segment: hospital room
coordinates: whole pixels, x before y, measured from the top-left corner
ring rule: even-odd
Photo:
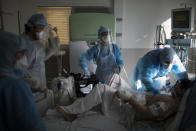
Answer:
[[[117,131],[196,131],[196,0],[0,0],[0,131]]]

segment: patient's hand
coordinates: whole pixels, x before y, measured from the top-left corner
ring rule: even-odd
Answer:
[[[116,96],[120,98],[120,99],[125,101],[129,101],[129,100],[132,95],[131,93],[125,90],[119,90],[115,92]]]

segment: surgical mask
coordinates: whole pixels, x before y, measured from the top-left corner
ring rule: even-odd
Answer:
[[[28,67],[28,63],[26,55],[24,55],[21,59],[17,60],[15,65],[15,69],[26,69]]]
[[[46,40],[46,35],[45,31],[40,31],[42,32],[37,32],[35,33],[36,37],[36,39],[41,40]]]
[[[101,40],[106,43],[110,43],[111,42],[110,35],[105,35],[107,36],[102,36]]]

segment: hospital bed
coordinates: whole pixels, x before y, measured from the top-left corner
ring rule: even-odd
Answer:
[[[89,111],[79,115],[76,120],[75,119],[72,123],[65,121],[64,121],[63,117],[54,109],[49,109],[47,112],[45,117],[43,118],[47,129],[49,131],[101,131],[125,131],[129,130],[133,131],[137,130],[138,131],[158,131],[166,130],[169,131],[177,131],[179,127],[181,121],[185,110],[186,109],[185,107],[187,99],[191,91],[191,89],[189,89],[185,94],[180,104],[177,114],[166,121],[158,123],[158,124],[147,122],[149,123],[143,122],[135,122],[132,128],[128,129],[126,128],[116,121],[108,118],[102,114],[98,112],[93,111]],[[53,89],[55,101],[59,103],[57,104],[63,105],[67,105],[71,104],[76,97],[74,88],[73,77],[67,77],[69,78],[63,80],[64,82],[64,86],[60,91],[54,90]],[[196,84],[192,85],[196,88]],[[69,101],[64,101],[67,100]]]
[[[54,97],[53,92],[52,90],[48,90],[44,92],[37,92],[33,93],[37,107],[42,117],[43,116],[44,116],[49,108],[54,108],[55,104],[54,106]]]
[[[106,117],[104,115],[96,111],[100,108],[98,107],[92,110],[79,115],[78,115],[76,121],[75,119],[72,123],[65,121],[64,121],[63,117],[55,110],[57,109],[48,109],[46,114],[43,118],[44,121],[47,129],[49,131],[97,131],[128,131],[128,129],[127,129],[117,122]],[[74,82],[74,78],[71,76],[67,78],[59,77],[52,80],[52,88],[54,99],[54,103],[57,104],[62,105],[66,105],[64,106],[71,104],[76,98],[77,100],[76,92],[75,94],[76,91],[74,87],[75,86]],[[55,88],[56,87],[59,80],[63,83],[61,89]]]

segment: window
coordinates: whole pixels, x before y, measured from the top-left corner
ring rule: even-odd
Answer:
[[[58,35],[60,39],[60,43],[61,45],[64,44],[65,45],[69,44],[69,16],[71,15],[71,11],[72,7],[39,7],[38,12],[39,13],[43,13],[46,18],[48,23],[52,25],[52,27],[57,27],[58,31]]]

